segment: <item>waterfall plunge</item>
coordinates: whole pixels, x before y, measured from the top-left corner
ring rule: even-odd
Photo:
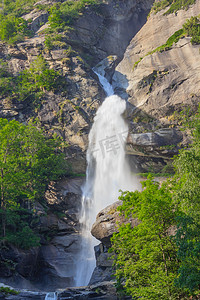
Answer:
[[[108,97],[104,101],[97,111],[92,128],[89,134],[89,144],[87,154],[87,164],[86,182],[83,187],[82,208],[80,223],[82,227],[82,239],[81,250],[77,264],[76,286],[87,285],[89,281],[95,266],[94,247],[98,243],[96,239],[92,237],[90,232],[92,225],[95,221],[96,216],[102,209],[116,201],[120,195],[119,190],[135,190],[138,185],[135,178],[131,174],[125,158],[125,146],[128,133],[128,126],[124,120],[122,115],[126,108],[126,102],[118,96],[114,94],[112,87],[104,77],[96,73]]]

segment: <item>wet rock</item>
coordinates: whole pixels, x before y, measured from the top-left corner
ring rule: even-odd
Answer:
[[[1,299],[10,300],[44,300],[46,294],[44,293],[34,292],[36,293],[32,292],[21,292],[17,295],[13,295],[7,296],[4,298]]]
[[[97,64],[93,69],[96,72],[107,79],[110,83],[112,78],[112,77],[115,70],[116,64],[117,66],[118,59],[116,55],[110,55],[110,56],[106,58]]]
[[[148,146],[154,146],[158,147],[168,145],[173,145],[177,144],[182,141],[182,136],[181,132],[177,132],[175,129],[167,128],[163,128],[153,132],[145,133],[131,134],[130,140],[129,140],[133,145]]]
[[[83,299],[112,300],[116,300],[118,299],[116,291],[116,289],[113,282],[102,282],[102,283],[80,288],[73,288],[67,289],[63,291],[58,294],[58,300],[75,299],[79,300]],[[128,299],[130,298],[125,298]]]

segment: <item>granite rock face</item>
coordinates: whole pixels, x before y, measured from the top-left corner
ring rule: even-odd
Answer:
[[[199,89],[200,75],[199,70],[200,66],[199,45],[191,45],[189,36],[182,38],[175,44],[171,48],[161,52],[157,51],[149,55],[148,53],[165,43],[177,30],[181,29],[187,19],[200,13],[200,1],[197,0],[195,4],[191,6],[186,10],[180,10],[175,13],[164,15],[165,9],[155,14],[151,13],[147,21],[138,33],[134,36],[126,50],[123,58],[116,68],[112,79],[112,83],[116,93],[128,100],[126,116],[129,121],[130,127],[130,134],[127,149],[131,163],[135,165],[136,170],[144,171],[152,169],[159,171],[169,162],[169,158],[178,153],[179,148],[188,146],[189,138],[186,133],[179,132],[179,113],[186,108],[190,108],[193,113],[196,111],[199,103]],[[170,130],[173,128],[178,138],[163,144],[163,137],[158,134],[157,130]],[[133,65],[138,62],[136,66]]]

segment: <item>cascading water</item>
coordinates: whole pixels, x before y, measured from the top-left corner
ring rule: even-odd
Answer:
[[[56,292],[49,292],[51,293],[47,293],[45,297],[45,300],[57,300],[57,296]]]
[[[83,193],[82,202],[82,210],[80,219],[80,223],[82,227],[82,239],[81,250],[77,264],[76,286],[87,285],[95,266],[94,247],[97,243],[96,239],[91,236],[90,230],[93,223],[98,212],[118,199],[120,189],[125,190],[134,190],[137,185],[130,171],[125,159],[125,145],[128,133],[128,125],[124,120],[122,115],[126,108],[126,102],[118,96],[114,94],[112,87],[104,77],[96,73],[108,97],[107,97],[99,108],[95,117],[93,125],[89,134],[89,142],[87,154],[87,163],[86,182],[82,189]]]

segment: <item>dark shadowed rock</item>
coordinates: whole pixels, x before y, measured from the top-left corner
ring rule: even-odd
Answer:
[[[89,284],[96,284],[105,281],[111,281],[114,279],[113,274],[113,269],[112,267],[113,261],[111,258],[112,254],[108,253],[108,250],[102,243],[97,246],[94,247],[96,260],[96,266],[92,274]]]

